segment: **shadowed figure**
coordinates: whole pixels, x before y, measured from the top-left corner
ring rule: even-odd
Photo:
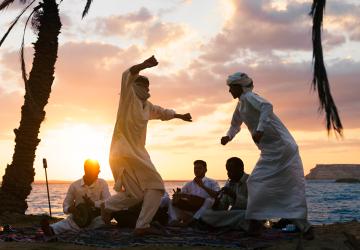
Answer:
[[[226,165],[227,174],[229,179],[228,180],[220,191],[216,199],[216,201],[212,209],[206,210],[201,217],[201,221],[213,227],[240,230],[248,230],[248,223],[245,219],[245,215],[248,195],[246,183],[249,175],[244,172],[244,165],[242,160],[237,157],[232,157],[227,160]]]
[[[118,192],[107,200],[104,205],[102,211],[102,215],[105,222],[108,224],[111,218],[111,213],[131,207],[143,201],[142,208],[134,232],[135,235],[153,234],[161,233],[149,225],[159,207],[161,198],[165,190],[163,180],[153,164],[145,147],[147,124],[149,120],[155,119],[159,119],[164,121],[176,118],[189,122],[193,121],[189,113],[183,114],[178,114],[173,110],[163,108],[152,104],[148,99],[150,97],[149,90],[149,81],[147,77],[139,75],[139,71],[159,65],[157,61],[153,55],[142,63],[133,66],[122,74],[120,101],[110,151],[110,164],[115,182],[114,189]]]

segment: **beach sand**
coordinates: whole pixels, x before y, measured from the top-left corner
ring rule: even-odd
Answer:
[[[360,249],[360,222],[356,221],[351,222],[337,223],[326,225],[321,225],[315,226],[315,240],[310,241],[297,239],[289,240],[277,240],[272,247],[265,249],[278,250],[296,249],[300,245],[302,245],[304,249],[315,250],[324,249],[328,250],[332,249],[343,250]],[[0,242],[0,249],[26,249],[31,250],[56,249],[68,250],[72,249],[76,250],[95,249],[110,249],[106,248],[92,247],[73,244],[62,243],[58,242],[38,243],[8,242]],[[44,216],[32,215],[21,215],[5,214],[0,217],[0,224],[10,224],[15,228],[37,225]],[[225,249],[229,250],[238,248],[207,247],[193,246],[159,246],[150,245],[142,247],[126,247],[120,249],[131,250],[147,249],[158,250],[175,250],[186,249],[190,250],[217,249]],[[57,218],[52,221],[58,220]]]

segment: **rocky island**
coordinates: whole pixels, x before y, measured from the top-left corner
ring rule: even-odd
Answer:
[[[307,179],[324,180],[328,180],[345,179],[343,178],[350,179],[359,179],[360,181],[360,164],[318,164],[314,167],[316,168],[311,169],[309,174],[304,177]]]

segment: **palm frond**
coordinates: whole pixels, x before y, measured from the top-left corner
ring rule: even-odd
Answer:
[[[21,69],[22,73],[22,77],[24,81],[26,91],[27,89],[28,91],[27,81],[28,83],[27,76],[25,63],[24,54],[24,46],[25,34],[28,23],[34,13],[38,11],[41,6],[40,5],[35,8],[34,9],[28,17],[25,24],[23,32],[22,41],[20,51]]]
[[[82,14],[82,18],[84,18],[87,14],[90,8],[92,1],[93,0],[87,0],[87,2]]]
[[[33,0],[30,4],[26,6],[18,16],[14,19],[9,28],[2,38],[0,42],[0,48],[1,46],[7,37],[9,33],[10,33],[12,29],[16,24],[20,18],[25,12],[36,0]]]
[[[16,0],[3,0],[1,4],[0,5],[0,10],[3,10],[4,9],[14,2]]]
[[[326,115],[326,126],[328,134],[332,128],[336,132],[341,136],[342,136],[343,127],[334,101],[330,91],[330,87],[325,66],[324,64],[323,53],[321,37],[321,31],[326,0],[313,0],[310,14],[313,18],[312,36],[313,50],[313,62],[314,68],[312,84],[314,90],[318,89],[318,95],[320,102],[319,111],[325,111]]]

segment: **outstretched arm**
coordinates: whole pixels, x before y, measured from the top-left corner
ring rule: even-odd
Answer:
[[[150,108],[150,120],[155,119],[159,119],[163,121],[171,120],[172,119],[176,118],[181,119],[185,121],[191,122],[192,120],[192,118],[190,114],[189,113],[183,114],[177,114],[174,110],[170,109],[165,109],[157,105],[154,105],[149,102]]]
[[[131,74],[134,75],[138,74],[140,71],[144,69],[153,67],[158,65],[158,61],[156,59],[154,55],[150,57],[143,62],[139,64],[132,66],[130,69]]]
[[[233,114],[232,120],[231,121],[231,125],[227,133],[227,135],[222,137],[221,140],[221,144],[224,145],[225,145],[234,138],[236,134],[240,131],[240,127],[243,121],[239,111],[239,104],[238,104]]]
[[[183,121],[192,122],[192,118],[190,113],[185,113],[187,114],[176,114],[175,113],[174,118],[182,119]]]

